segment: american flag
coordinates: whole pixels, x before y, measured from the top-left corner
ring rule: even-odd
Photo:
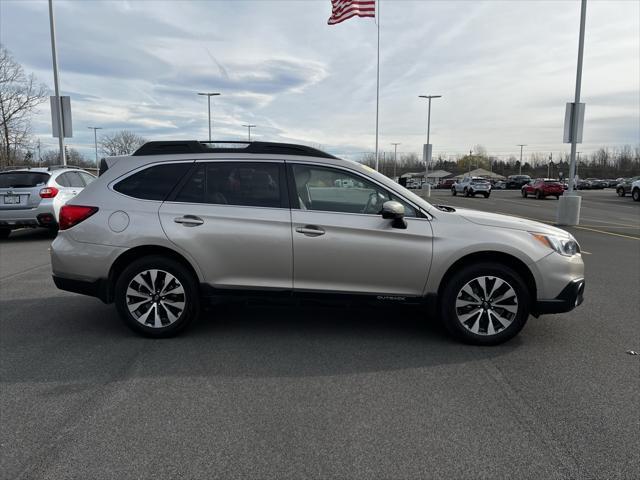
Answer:
[[[375,17],[375,11],[376,9],[375,0],[331,0],[332,4],[332,14],[328,21],[328,25],[334,25],[344,21],[355,16],[364,17]]]

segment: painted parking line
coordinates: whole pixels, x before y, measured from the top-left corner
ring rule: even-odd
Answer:
[[[592,255],[592,253],[584,250],[581,250],[582,255],[583,254]]]
[[[593,228],[590,228],[582,226],[574,226],[573,228],[584,230],[591,231],[608,235],[620,237],[635,240],[640,241],[640,237],[639,237],[617,233],[605,231]]]

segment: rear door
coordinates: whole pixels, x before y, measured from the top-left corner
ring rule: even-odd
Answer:
[[[171,241],[190,254],[196,261],[208,284],[216,288],[267,289],[292,289],[292,258],[291,215],[288,204],[284,165],[281,161],[258,162],[244,161],[198,161],[191,174],[168,200],[163,203],[159,211],[162,227]]]
[[[11,211],[34,208],[38,206],[41,200],[39,193],[41,189],[45,187],[50,177],[49,173],[38,171],[26,171],[20,171],[0,172],[0,211]]]

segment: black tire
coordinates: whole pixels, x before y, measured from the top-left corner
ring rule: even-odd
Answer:
[[[440,307],[440,316],[446,328],[453,336],[466,343],[477,345],[496,345],[507,341],[516,336],[526,323],[529,315],[531,298],[528,289],[520,275],[508,266],[497,263],[486,263],[482,262],[470,265],[461,269],[448,279],[441,296]],[[456,303],[458,295],[464,296],[462,289],[470,284],[475,284],[473,280],[479,277],[488,277],[500,279],[512,290],[516,299],[515,306],[510,301],[511,297],[507,296],[496,303],[493,307],[491,315],[480,307],[478,309],[480,315],[475,321],[473,315],[467,319],[468,323],[466,327],[458,316],[460,310],[460,315],[469,315],[463,311],[470,306],[456,307]],[[500,295],[504,287],[494,281],[492,288]],[[489,319],[493,317],[491,327],[494,331],[493,335],[489,333]],[[497,304],[501,304],[516,311],[512,313]],[[478,333],[474,333],[471,329],[476,327],[476,321]],[[504,317],[497,317],[495,311]],[[506,317],[511,317],[509,321],[505,321]]]
[[[148,337],[159,338],[174,336],[187,327],[199,313],[200,300],[197,280],[189,269],[179,262],[165,256],[153,255],[134,260],[119,276],[115,285],[115,302],[119,315],[132,330]],[[133,315],[139,311],[130,312],[129,305],[134,304],[137,297],[129,296],[132,302],[128,303],[127,289],[134,280],[134,278],[140,274],[150,280],[150,276],[146,276],[142,273],[150,270],[160,270],[170,275],[164,275],[164,281],[171,275],[178,283],[167,283],[164,288],[170,288],[170,285],[179,285],[184,293],[171,294],[171,300],[156,294],[158,302],[153,313],[159,318],[161,325],[157,327],[151,326],[149,322],[144,324]],[[140,299],[146,298],[148,287],[142,286],[137,290],[141,292]],[[154,309],[154,302],[150,299],[138,309],[144,309],[148,303],[152,303],[148,310]],[[154,287],[157,287],[159,282],[162,289],[163,281],[158,273]],[[184,299],[184,308],[178,313],[176,305]],[[178,317],[173,322],[169,317],[169,313]],[[143,318],[147,310],[143,310],[137,317]],[[152,316],[149,312],[147,320]],[[161,303],[160,299],[166,301]]]
[[[555,195],[556,200],[559,200],[560,196],[561,195]]]
[[[457,194],[457,192],[454,186],[451,190],[452,196],[456,196]]]
[[[541,190],[537,190],[536,189],[535,194],[536,199],[541,200],[543,200],[545,197]]]
[[[483,195],[485,199],[489,198],[490,194],[488,193],[484,193]]]
[[[465,197],[469,197],[469,190],[465,187],[463,192]]]
[[[8,238],[11,232],[11,229],[5,228],[0,228],[0,239],[4,239]]]
[[[58,227],[52,227],[48,228],[48,234],[50,238],[55,238],[57,235],[59,230]]]
[[[521,189],[521,193],[523,198],[527,198],[528,196],[528,194],[525,189]]]
[[[617,194],[619,197],[623,197],[625,196],[625,192],[624,188],[621,187],[616,190]]]
[[[636,188],[632,191],[632,199],[637,202],[640,201],[640,189]]]

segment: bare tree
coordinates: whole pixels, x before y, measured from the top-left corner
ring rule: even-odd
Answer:
[[[37,82],[34,74],[26,75],[21,65],[16,62],[5,47],[0,44],[0,166],[7,166],[18,157],[18,150],[24,148],[28,142],[31,114],[35,108],[46,100],[47,90],[45,86]]]
[[[129,155],[148,141],[146,139],[130,131],[122,130],[110,135],[104,135],[99,143],[101,150],[105,155],[110,156]]]

